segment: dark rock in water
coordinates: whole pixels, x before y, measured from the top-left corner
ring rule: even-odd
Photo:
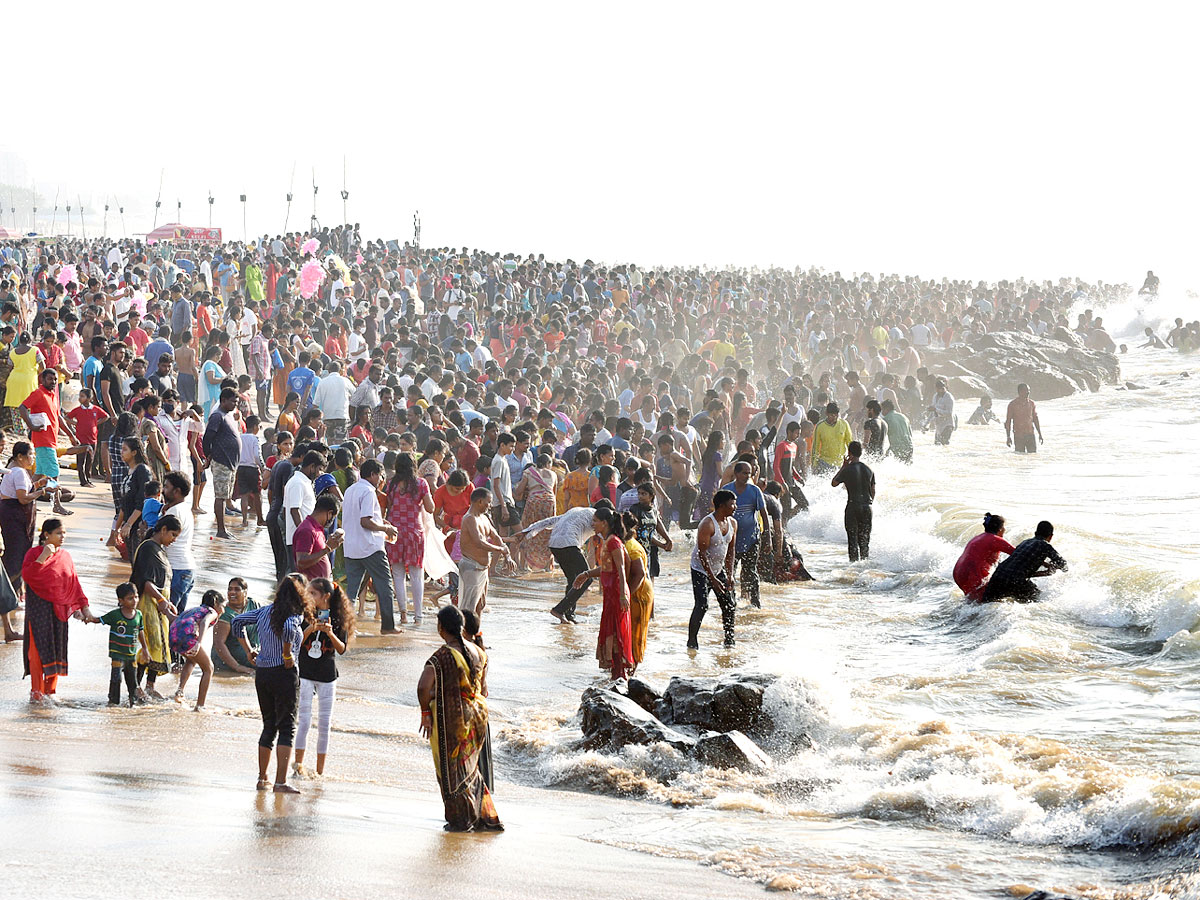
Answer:
[[[653,714],[662,696],[661,692],[648,682],[636,677],[628,680],[623,689],[617,691],[632,700],[649,713]]]
[[[1130,381],[1126,381],[1124,387],[1128,390],[1132,391],[1139,390],[1143,390],[1144,387],[1135,383]]]
[[[629,744],[648,744],[664,742],[681,751],[691,751],[697,740],[665,725],[630,698],[602,688],[589,688],[584,692],[581,703],[582,726],[585,747],[593,748],[605,746],[616,748]]]
[[[1082,390],[1097,391],[1102,384],[1119,383],[1120,367],[1117,355],[1105,351],[1089,350],[1078,337],[1066,329],[1057,328],[1040,337],[1018,332],[993,332],[975,338],[969,348],[925,351],[926,363],[933,374],[946,378],[951,392],[964,399],[982,394],[981,384],[993,397],[1010,398],[1016,396],[1016,384],[1023,382],[1029,384],[1034,400],[1056,399]]]
[[[762,708],[764,690],[776,680],[773,676],[755,675],[733,675],[717,679],[705,678],[696,679],[677,677],[670,681],[656,709],[657,714],[662,721],[670,725],[689,726],[705,731],[723,732],[737,730],[747,734],[758,734],[768,730],[770,723]]]
[[[705,735],[695,745],[695,756],[706,765],[722,768],[734,768],[742,770],[764,770],[770,768],[772,764],[770,757],[742,732],[735,730],[726,733]]]
[[[1038,890],[1027,895],[1021,900],[1073,900],[1065,895],[1052,894],[1045,891]]]

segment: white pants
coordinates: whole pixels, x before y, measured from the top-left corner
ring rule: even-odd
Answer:
[[[401,612],[407,608],[407,592],[411,590],[413,601],[414,618],[418,620],[422,619],[422,612],[424,581],[424,571],[422,566],[411,567],[406,577],[404,565],[392,564],[391,568],[398,605]]]
[[[298,720],[294,743],[294,750],[305,750],[307,737],[312,719],[313,696],[315,692],[319,702],[317,753],[321,755],[327,754],[333,707],[336,696],[337,682],[315,682],[301,677],[299,699]]]

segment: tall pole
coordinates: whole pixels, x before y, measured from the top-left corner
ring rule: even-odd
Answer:
[[[68,201],[66,206],[67,218],[67,233],[68,239],[71,235],[71,220],[70,215],[72,208]]]
[[[346,158],[344,155],[343,160],[343,187],[341,191],[341,197],[343,201],[343,225],[348,224],[347,202],[349,194],[346,185]]]
[[[310,222],[310,233],[315,233],[318,227],[317,208],[317,203],[318,187],[315,181],[315,166],[312,171],[313,201],[313,205],[312,214]]]
[[[294,181],[296,166],[296,162],[294,161],[288,190],[286,196],[287,205],[285,215],[285,222],[283,232],[287,234],[288,225],[290,218],[290,208],[293,198]]]
[[[104,212],[102,232],[102,237],[107,239],[107,223],[108,213],[110,208],[107,202],[104,205]]]
[[[182,224],[181,204],[181,200],[177,198],[177,222]]]
[[[118,206],[122,229],[123,238],[127,238],[127,234],[123,217],[124,208],[118,202]],[[116,199],[114,196],[114,200],[116,203]]]
[[[160,206],[161,206],[161,198],[163,179],[165,173],[165,169],[160,169],[160,182],[158,192],[155,203],[155,210],[152,230],[157,227],[157,218]]]
[[[209,189],[208,200],[209,211],[208,220],[208,224],[211,229],[212,226],[213,206],[214,202],[214,198],[211,193],[211,189]]]
[[[58,198],[60,190],[56,188],[56,195],[54,203],[50,232],[52,236],[56,225],[56,218],[58,206]]]
[[[243,243],[245,244],[247,241],[246,214],[246,202],[247,198],[246,194],[240,194],[240,200],[243,206]]]
[[[12,194],[10,192],[10,211],[13,221],[14,235],[18,232],[16,213],[15,201]]]
[[[82,204],[81,196],[77,195],[77,200],[79,204],[79,208],[81,223],[81,235],[84,240],[86,240],[86,226],[84,218],[84,208]]]

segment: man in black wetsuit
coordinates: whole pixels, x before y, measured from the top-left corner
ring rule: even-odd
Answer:
[[[847,534],[849,560],[853,562],[868,558],[872,521],[872,505],[875,494],[875,479],[872,470],[861,461],[863,447],[859,441],[851,441],[847,448],[848,455],[844,458],[842,466],[832,480],[832,486],[846,485],[847,501],[844,521]]]
[[[983,602],[1014,600],[1018,602],[1037,602],[1041,591],[1032,582],[1031,578],[1048,576],[1055,571],[1066,571],[1067,563],[1051,546],[1054,530],[1050,521],[1040,521],[1037,526],[1034,537],[1019,544],[1012,553],[997,566],[984,590],[982,598]]]

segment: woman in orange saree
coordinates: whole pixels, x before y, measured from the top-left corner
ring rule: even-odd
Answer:
[[[418,701],[421,708],[421,733],[430,740],[437,778],[443,799],[447,831],[503,830],[480,767],[480,756],[487,738],[486,653],[476,645],[463,641],[463,614],[454,606],[445,606],[437,614],[439,634],[445,643],[428,660],[418,683]]]

